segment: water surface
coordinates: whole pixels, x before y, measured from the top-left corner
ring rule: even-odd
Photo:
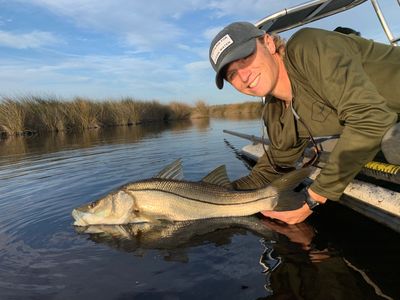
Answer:
[[[221,133],[223,128],[260,136],[260,121],[198,120],[194,122],[165,125],[149,125],[88,131],[84,133],[35,136],[0,141],[0,299],[264,299],[397,299],[400,294],[399,279],[399,235],[342,207],[332,204],[306,222],[295,226],[286,226],[269,221],[259,216],[244,218],[195,222],[184,224],[130,225],[118,227],[75,229],[70,214],[73,208],[96,199],[128,182],[152,176],[175,159],[182,158],[185,177],[190,180],[199,180],[215,167],[226,163],[229,177],[233,180],[248,173],[248,167],[237,155],[234,148],[240,149],[247,141]]]

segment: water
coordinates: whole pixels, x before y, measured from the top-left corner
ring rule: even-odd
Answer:
[[[80,232],[74,228],[70,214],[73,208],[93,200],[128,182],[152,176],[173,160],[182,157],[185,178],[197,181],[218,165],[226,163],[229,177],[235,179],[248,173],[247,165],[238,158],[232,146],[239,148],[247,144],[244,140],[223,134],[222,130],[227,129],[260,136],[259,121],[243,121],[201,120],[193,123],[181,123],[167,126],[151,125],[88,131],[83,134],[60,134],[11,139],[0,141],[0,299],[280,299],[396,299],[400,296],[399,273],[399,235],[344,208],[333,204],[325,206],[323,210],[306,222],[295,226],[287,226],[256,217],[188,223],[177,226],[162,223],[154,226],[135,225],[92,229],[92,233]]]

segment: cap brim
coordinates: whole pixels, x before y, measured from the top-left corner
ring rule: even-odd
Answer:
[[[256,47],[256,38],[253,38],[233,49],[224,57],[219,65],[219,69],[217,70],[216,75],[215,81],[218,88],[221,89],[223,88],[224,80],[224,68],[230,63],[239,59],[246,57],[250,55],[255,51]]]

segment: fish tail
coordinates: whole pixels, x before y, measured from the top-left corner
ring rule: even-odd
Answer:
[[[306,167],[308,168],[303,168],[295,170],[289,173],[285,174],[279,178],[273,181],[270,185],[275,188],[278,192],[278,193],[282,193],[288,190],[292,190],[295,188],[302,182],[312,173],[313,169],[312,167]]]
[[[276,207],[274,207],[274,211],[287,211],[294,210],[298,209],[303,206],[305,202],[305,197],[306,199],[304,192],[300,191],[301,192],[297,192],[290,190],[279,193]]]

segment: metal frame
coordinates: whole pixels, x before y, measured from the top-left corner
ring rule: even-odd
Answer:
[[[398,45],[397,42],[400,41],[400,37],[395,38],[392,33],[384,17],[381,9],[380,8],[377,0],[370,0],[374,8],[380,22],[385,32],[385,33],[389,40],[391,44],[396,46]],[[400,0],[397,0],[397,1],[400,7]]]
[[[342,5],[338,5],[339,1],[337,0],[313,0],[290,8],[284,9],[258,21],[254,25],[268,32],[277,33],[292,29],[294,28],[329,16],[352,8],[368,1],[366,0],[340,0]],[[377,0],[370,0],[385,33],[392,45],[397,46],[397,42],[400,41],[400,37],[395,38],[392,33],[384,17]],[[398,3],[400,7],[400,0],[397,0]],[[291,16],[293,20],[290,19]],[[279,24],[280,22],[284,24]]]

